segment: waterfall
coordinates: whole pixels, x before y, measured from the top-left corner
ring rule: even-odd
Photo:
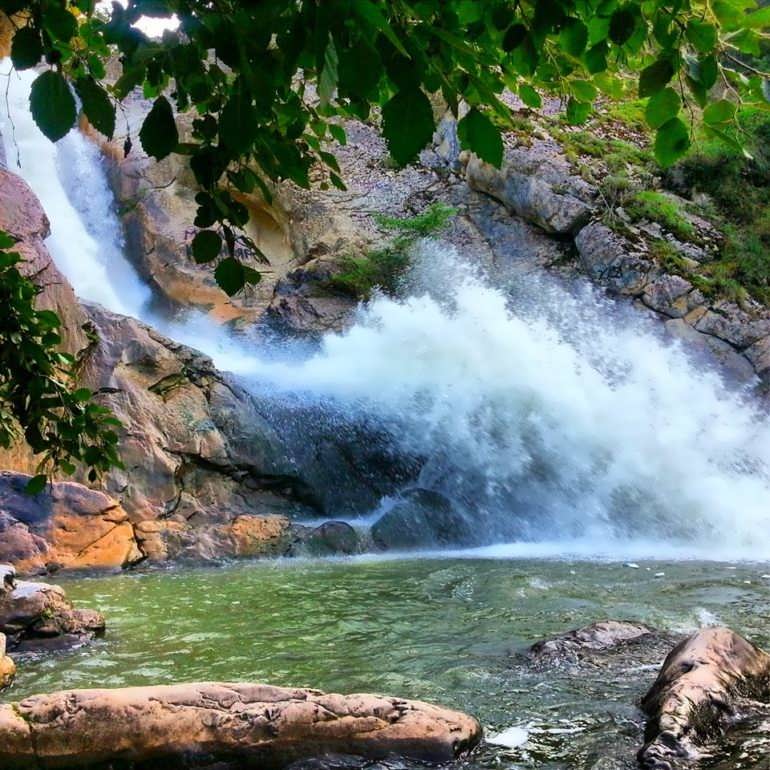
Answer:
[[[359,310],[357,320],[346,333],[326,335],[316,353],[286,361],[266,350],[261,356],[246,351],[199,313],[172,321],[152,315],[149,291],[125,257],[120,224],[97,150],[75,130],[54,146],[34,126],[26,104],[32,73],[11,74],[9,91],[12,122],[0,106],[0,124],[9,160],[39,196],[51,221],[50,252],[80,296],[141,319],[211,355],[221,368],[236,369],[256,393],[287,409],[293,403],[377,422],[403,452],[423,458],[418,484],[447,496],[484,535],[485,542],[580,542],[619,549],[621,543],[648,541],[747,554],[766,552],[770,542],[770,425],[741,394],[730,391],[715,374],[700,369],[681,349],[663,341],[643,316],[624,312],[586,285],[566,289],[547,278],[526,276],[511,288],[477,273],[448,245],[424,244],[417,259],[407,296],[399,300],[377,297]]]

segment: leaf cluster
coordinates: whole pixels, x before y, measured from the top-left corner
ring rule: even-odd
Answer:
[[[102,472],[121,466],[117,453],[118,436],[115,430],[121,424],[108,409],[94,402],[90,389],[74,387],[77,361],[74,357],[58,350],[61,343],[60,320],[54,311],[36,308],[36,299],[41,289],[20,271],[21,256],[12,250],[15,240],[0,230],[0,305],[4,308],[0,320],[0,447],[7,449],[22,435],[34,453],[42,456],[36,476],[29,482],[28,489],[32,494],[42,490],[50,473],[60,471],[67,475],[73,474],[79,462],[89,467],[88,478],[94,482]]]
[[[566,105],[566,120],[575,124],[586,122],[598,97],[627,97],[631,82],[646,104],[645,117],[656,134],[654,149],[657,160],[666,167],[685,154],[691,142],[691,124],[700,115],[709,132],[740,145],[740,137],[733,129],[736,102],[744,99],[767,110],[770,88],[762,71],[744,66],[742,55],[758,53],[770,21],[768,11],[753,0],[327,0],[262,0],[258,4],[225,0],[129,0],[106,15],[96,12],[93,0],[0,0],[0,8],[18,25],[11,53],[16,68],[30,68],[44,61],[50,66],[34,83],[31,108],[40,128],[55,142],[75,123],[78,102],[91,123],[109,138],[115,131],[116,105],[137,88],[153,103],[138,134],[143,150],[160,161],[173,152],[186,156],[200,188],[195,223],[203,231],[192,246],[195,260],[215,265],[215,278],[230,295],[259,278],[259,272],[240,261],[241,245],[263,258],[242,231],[249,214],[238,199],[257,190],[269,201],[271,184],[285,179],[309,188],[317,166],[323,169],[323,186],[345,187],[330,142],[345,143],[344,119],[378,117],[391,154],[402,165],[412,161],[431,140],[435,124],[434,102],[444,104],[459,117],[458,130],[461,145],[496,166],[504,158],[501,131],[514,123],[503,92],[512,90],[528,107],[539,108],[544,94],[559,94]],[[144,16],[167,18],[176,15],[180,26],[157,39],[149,39],[135,25]],[[192,118],[192,134],[181,142],[176,116],[187,112]],[[105,64],[116,55],[121,73],[108,84]]]

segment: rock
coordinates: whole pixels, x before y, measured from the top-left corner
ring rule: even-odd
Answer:
[[[398,500],[381,517],[372,527],[372,538],[379,547],[389,549],[413,549],[476,544],[477,538],[471,525],[461,512],[456,509],[450,500],[440,493],[428,489],[414,488],[403,492]]]
[[[0,706],[0,765],[6,770],[35,770],[40,767],[97,768],[114,762],[171,764],[175,767],[193,766],[203,757],[210,764],[222,759],[244,766],[281,767],[301,759],[335,753],[378,759],[394,754],[418,761],[448,762],[472,748],[481,738],[481,728],[473,717],[424,703],[374,695],[341,695],[255,684],[203,684],[130,688],[119,690],[81,690],[34,696],[19,702]]]
[[[54,482],[38,495],[30,496],[24,491],[30,476],[8,472],[0,472],[0,560],[11,563],[21,572],[39,572],[51,564],[64,568],[119,568],[131,565],[142,559],[128,515],[119,503],[103,493],[72,482]]]
[[[542,179],[527,173],[522,173],[509,163],[499,170],[472,155],[466,167],[466,180],[471,188],[488,194],[501,202],[512,213],[539,226],[547,232],[561,235],[574,234],[589,221],[591,209],[585,202],[570,194],[557,192],[554,187]]]
[[[0,593],[0,631],[8,637],[13,648],[20,648],[24,651],[41,648],[58,649],[82,643],[102,634],[105,627],[104,617],[99,613],[88,609],[74,609],[61,587],[46,583],[22,581],[17,581],[12,591]]]
[[[593,657],[597,653],[601,653],[635,644],[642,641],[650,641],[656,634],[655,630],[645,624],[621,621],[609,620],[595,623],[534,644],[526,652],[527,658],[536,665],[552,665],[556,663],[574,664]]]
[[[12,683],[16,673],[16,666],[14,662],[10,657],[6,655],[6,636],[0,632],[0,690],[7,688]]]
[[[301,539],[297,552],[318,556],[343,555],[350,555],[355,553],[360,549],[361,543],[359,535],[350,524],[340,521],[328,521],[313,529]]]
[[[642,701],[642,708],[648,717],[644,746],[637,755],[642,767],[652,770],[667,770],[708,756],[708,745],[751,709],[750,699],[767,700],[770,696],[770,656],[729,629],[722,627],[713,627],[700,630],[676,646],[668,655],[655,682]]]
[[[640,250],[629,240],[600,222],[594,221],[581,229],[574,240],[583,268],[592,279],[605,285],[613,291],[622,294],[636,296],[642,293],[648,281],[648,277],[654,266]]]
[[[646,285],[642,300],[650,308],[673,318],[680,318],[686,315],[692,309],[688,306],[687,295],[693,288],[691,283],[678,275],[664,274]]]

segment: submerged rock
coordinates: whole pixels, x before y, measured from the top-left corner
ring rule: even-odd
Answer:
[[[174,767],[193,767],[204,757],[210,766],[220,760],[263,767],[281,768],[297,760],[333,753],[379,759],[393,754],[415,760],[446,762],[471,749],[481,738],[481,729],[476,719],[461,713],[420,702],[367,694],[339,695],[312,690],[283,688],[257,684],[227,684],[205,683],[110,690],[81,690],[35,696],[0,707],[0,765],[5,770],[32,770],[40,767],[95,768],[117,761],[139,767],[171,761]]]
[[[457,510],[451,501],[441,493],[421,488],[414,488],[405,491],[395,503],[372,527],[372,538],[379,547],[389,549],[408,549],[466,545],[475,544],[476,540],[472,526],[461,512]]]
[[[603,653],[643,642],[651,642],[661,635],[646,624],[612,620],[595,622],[589,625],[534,644],[526,652],[527,658],[536,665],[573,664],[593,661],[597,653]]]
[[[12,580],[10,585],[6,583],[0,589],[0,630],[8,639],[12,648],[26,652],[31,651],[60,649],[83,643],[103,633],[105,626],[104,618],[100,613],[89,609],[75,609],[61,587],[47,583]]]
[[[644,745],[638,756],[641,766],[649,770],[663,770],[709,756],[709,743],[758,707],[751,699],[767,701],[770,696],[770,655],[726,627],[703,628],[677,645],[667,657],[655,682],[642,701],[642,707],[648,718]]]

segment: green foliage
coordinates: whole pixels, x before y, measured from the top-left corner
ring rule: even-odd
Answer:
[[[328,288],[359,299],[368,299],[376,288],[389,296],[395,294],[400,280],[410,265],[410,250],[416,240],[434,235],[443,229],[456,213],[455,209],[442,203],[434,203],[422,213],[413,217],[403,218],[390,217],[381,215],[376,218],[378,223],[383,229],[393,232],[395,237],[384,247],[368,252],[365,256],[346,258],[342,264],[342,271],[329,281]]]
[[[340,141],[340,119],[382,116],[381,128],[396,163],[408,163],[431,139],[435,120],[428,94],[446,104],[457,116],[461,103],[471,108],[462,127],[462,144],[494,164],[502,160],[500,129],[513,127],[512,113],[500,97],[505,87],[518,94],[528,106],[538,106],[541,92],[566,96],[566,119],[574,125],[588,121],[599,93],[616,98],[635,80],[642,98],[659,99],[647,112],[651,127],[656,131],[655,154],[660,164],[671,165],[688,150],[690,126],[680,116],[705,107],[713,129],[738,141],[724,106],[708,110],[717,80],[730,82],[730,97],[767,110],[770,88],[760,69],[747,69],[733,53],[757,53],[769,20],[754,0],[689,1],[649,0],[591,3],[557,0],[470,2],[466,0],[263,0],[258,3],[213,4],[199,0],[128,0],[107,12],[84,0],[0,0],[0,10],[24,16],[29,23],[16,34],[11,57],[20,69],[45,61],[50,68],[34,83],[33,115],[45,134],[56,139],[75,123],[75,103],[64,81],[75,84],[88,117],[107,137],[113,132],[116,104],[136,88],[154,103],[138,134],[145,151],[159,160],[174,152],[186,155],[202,192],[195,223],[218,231],[228,252],[221,259],[237,259],[244,213],[230,192],[259,189],[268,197],[270,183],[286,179],[307,188],[314,165],[325,167],[325,182],[344,189],[335,158],[325,147],[330,140]],[[179,28],[151,41],[133,25],[143,14],[161,18],[178,17]],[[192,113],[192,132],[181,144],[173,118],[173,113]],[[236,272],[247,282],[257,275],[249,267],[237,272],[230,263],[218,271],[232,291]],[[106,61],[119,63],[118,81],[105,86]],[[667,87],[677,92],[680,108],[670,94],[657,98]]]
[[[79,462],[89,467],[89,480],[95,480],[100,473],[120,465],[116,449],[118,437],[114,429],[121,425],[109,410],[93,402],[91,391],[85,388],[73,389],[77,360],[56,350],[61,342],[59,318],[53,311],[36,309],[35,300],[41,289],[19,271],[20,255],[11,250],[15,240],[0,231],[0,304],[4,308],[0,318],[0,447],[8,449],[21,434],[35,453],[42,455],[37,474],[30,482],[29,492],[41,491],[51,471],[73,474]]]
[[[694,241],[697,237],[697,231],[680,207],[678,203],[667,194],[650,190],[646,190],[634,194],[625,204],[626,211],[635,220],[646,219],[659,224],[681,241]]]

